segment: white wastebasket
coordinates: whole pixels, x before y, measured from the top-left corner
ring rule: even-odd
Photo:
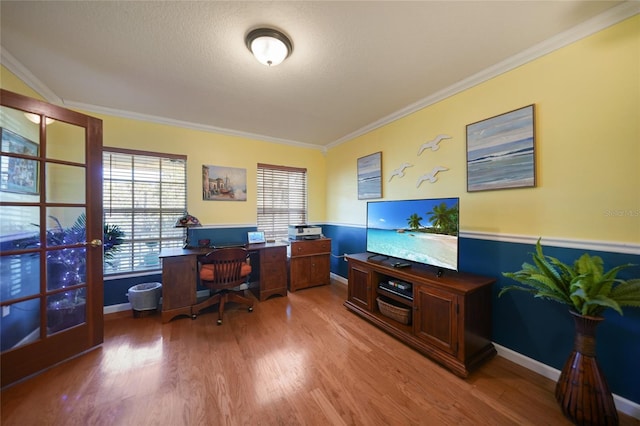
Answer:
[[[129,301],[134,311],[143,311],[156,310],[158,307],[158,303],[161,296],[161,291],[162,287],[161,283],[155,282],[150,283],[143,283],[130,287],[127,294]]]

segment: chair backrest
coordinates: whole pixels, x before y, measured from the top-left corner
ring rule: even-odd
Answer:
[[[227,248],[225,249],[219,249],[198,257],[199,273],[202,284],[208,287],[218,289],[235,287],[243,283],[247,274],[243,272],[243,264],[246,271],[247,250],[242,248]],[[203,275],[208,275],[204,280]],[[212,271],[212,277],[208,278]]]

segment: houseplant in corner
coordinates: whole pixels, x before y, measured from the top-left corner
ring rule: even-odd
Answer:
[[[543,253],[540,238],[536,245],[536,252],[532,256],[533,264],[524,263],[520,271],[503,273],[504,276],[516,280],[518,284],[503,287],[498,297],[511,290],[519,290],[531,293],[534,297],[551,300],[567,305],[574,319],[576,331],[573,350],[566,362],[556,386],[555,395],[565,415],[577,424],[618,425],[618,417],[612,395],[596,360],[595,328],[603,319],[602,314],[607,309],[612,309],[622,315],[622,307],[640,307],[640,278],[625,280],[616,278],[620,270],[635,265],[629,264],[618,265],[605,273],[602,258],[585,253],[571,266]]]
[[[56,226],[46,228],[46,247],[57,248],[46,251],[46,262],[47,288],[54,291],[74,287],[86,281],[86,257],[84,248],[57,249],[58,246],[83,244],[86,240],[86,216],[83,212],[71,227],[63,227],[60,221],[54,216],[49,216]],[[68,291],[59,292],[48,296],[47,313],[47,329],[50,334],[84,322],[86,317],[86,308],[85,289],[72,289]],[[124,241],[124,233],[118,225],[103,224],[103,251],[105,264],[110,265],[115,253]],[[32,248],[41,246],[39,232],[16,243],[16,248]],[[32,224],[37,227],[40,225]]]

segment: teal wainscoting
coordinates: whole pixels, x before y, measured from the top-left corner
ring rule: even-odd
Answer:
[[[498,299],[497,295],[501,288],[513,282],[501,276],[502,272],[519,270],[523,262],[530,261],[531,255],[535,250],[535,237],[531,238],[531,243],[517,243],[485,239],[460,237],[459,263],[461,271],[495,277],[497,281],[493,289],[494,297],[492,301],[493,334],[492,339],[497,344],[556,369],[561,370],[573,346],[573,321],[564,305],[545,300],[536,299],[522,292],[509,292]],[[597,358],[606,376],[613,393],[640,405],[640,372],[637,361],[640,357],[640,309],[630,308],[621,316],[612,310],[605,313],[605,320],[597,329]],[[365,227],[332,225],[323,225],[323,233],[332,240],[332,273],[347,278],[347,267],[341,256],[345,253],[365,252],[366,232]],[[602,257],[607,270],[616,265],[627,263],[640,264],[640,255],[548,246],[542,240],[544,252],[569,264],[585,252]],[[640,277],[640,265],[623,270],[618,278]]]

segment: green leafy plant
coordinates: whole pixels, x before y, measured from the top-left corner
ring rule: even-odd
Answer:
[[[113,266],[113,261],[117,252],[120,251],[120,245],[124,243],[125,234],[118,225],[104,223],[103,228],[103,247],[105,263],[110,266]],[[77,219],[70,229],[76,233],[80,233],[84,235],[87,224],[86,219],[86,214],[82,213]],[[62,228],[58,222],[59,229],[63,229]]]
[[[570,266],[553,257],[543,254],[540,238],[536,245],[536,253],[532,254],[533,264],[524,263],[521,270],[516,272],[504,272],[503,276],[513,279],[521,284],[506,286],[499,293],[499,297],[510,290],[518,290],[531,293],[537,298],[547,299],[567,305],[573,310],[581,315],[598,317],[609,307],[622,315],[622,307],[640,307],[640,279],[621,280],[616,277],[620,270],[636,265],[630,264],[618,265],[605,273],[602,258],[585,253]]]

